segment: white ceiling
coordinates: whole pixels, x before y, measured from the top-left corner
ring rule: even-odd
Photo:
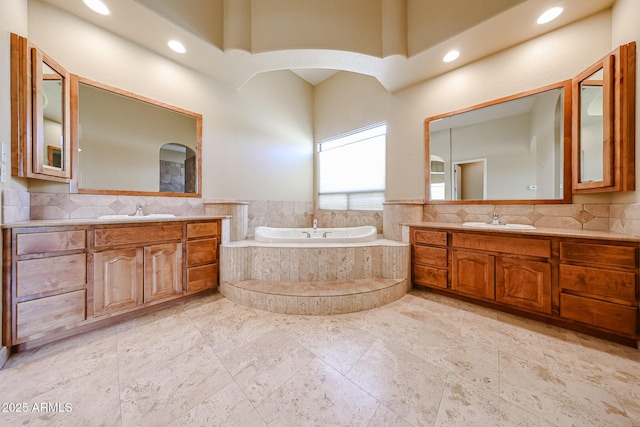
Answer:
[[[474,61],[611,7],[615,0],[381,0],[324,0],[320,2],[305,0],[103,0],[111,10],[111,16],[101,16],[88,9],[81,0],[41,0],[178,62],[238,88],[257,74],[277,70],[290,70],[315,86],[341,70],[373,76],[388,90],[392,92]],[[534,22],[543,11],[557,5],[564,7],[564,13],[553,22],[543,25]],[[172,38],[180,40],[187,48],[187,54],[177,54],[168,49],[166,42]],[[442,56],[452,48],[462,52],[458,60],[448,64],[442,62]]]

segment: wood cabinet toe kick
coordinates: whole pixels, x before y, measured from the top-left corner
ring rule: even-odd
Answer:
[[[412,281],[414,285],[495,308],[638,347],[640,340],[640,286],[639,255],[640,241],[591,236],[587,238],[551,234],[506,233],[488,230],[470,232],[459,227],[410,226],[410,238],[412,250]]]
[[[15,226],[6,225],[3,229],[3,344],[14,350],[30,348],[87,330],[114,323],[123,319],[215,289],[218,285],[219,243],[221,239],[220,218],[204,218],[150,223],[102,223],[77,225]]]

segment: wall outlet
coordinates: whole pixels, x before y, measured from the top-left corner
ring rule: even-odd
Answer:
[[[5,164],[2,164],[0,167],[0,182],[2,183],[6,183],[7,176],[6,174],[6,170],[7,168]]]

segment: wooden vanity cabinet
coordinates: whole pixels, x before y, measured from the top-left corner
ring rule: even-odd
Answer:
[[[498,302],[502,304],[536,312],[551,313],[551,266],[548,260],[551,256],[551,240],[543,238],[538,238],[488,235],[459,232],[454,232],[451,237],[453,252],[452,257],[453,261],[452,268],[453,272],[452,289],[464,294]]]
[[[220,221],[216,219],[116,224],[98,224],[67,226],[4,228],[3,297],[3,330],[4,346],[25,348],[37,345],[137,314],[155,305],[168,303],[208,289],[215,289],[218,283],[218,246],[220,239]]]
[[[525,312],[541,319],[551,319],[562,325],[610,338],[617,337],[623,340],[640,338],[640,325],[639,246],[638,242],[597,238],[586,239],[494,231],[467,231],[458,227],[447,228],[411,227],[410,236],[412,247],[412,282],[416,285],[429,287],[435,291],[470,298],[496,307]],[[449,278],[449,282],[435,277]]]
[[[427,286],[431,286],[448,289],[448,265],[449,267],[447,244],[448,241],[447,232],[418,229],[412,229],[411,235],[412,251],[412,276],[415,283]]]
[[[560,242],[560,316],[627,335],[637,334],[638,298],[637,281],[638,253],[637,244],[616,244],[612,242],[598,243],[578,241]]]
[[[4,231],[4,250],[5,262],[4,279],[5,293],[3,302],[4,306],[4,336],[12,337],[12,342],[17,344],[41,337],[52,331],[63,330],[86,321],[87,247],[86,231],[63,228],[48,228],[35,230],[30,228],[18,228]],[[7,258],[13,261],[7,265]]]
[[[187,268],[186,291],[189,294],[217,286],[218,280],[218,255],[221,229],[218,222],[206,222],[208,223],[187,224]]]

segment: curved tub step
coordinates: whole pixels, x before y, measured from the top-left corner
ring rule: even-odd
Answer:
[[[404,296],[408,291],[410,285],[408,279],[387,279],[376,278],[339,281],[319,282],[278,281],[264,280],[248,280],[237,282],[221,282],[220,291],[225,297],[239,304],[258,309],[273,312],[286,314],[317,315],[342,314],[371,309],[390,303]]]

